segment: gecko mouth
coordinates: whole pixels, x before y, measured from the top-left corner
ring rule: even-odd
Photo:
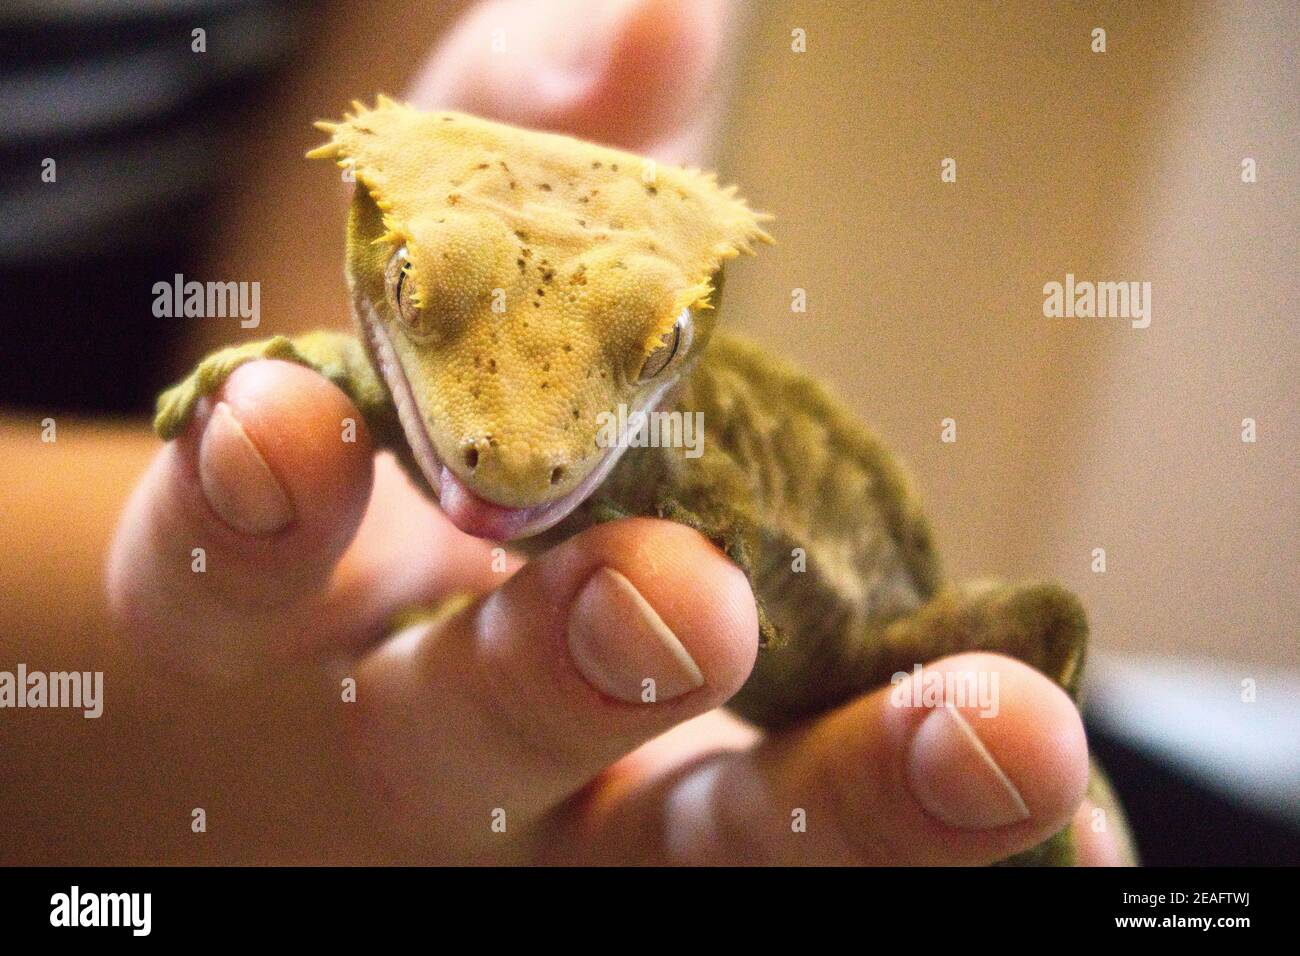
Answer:
[[[426,481],[436,496],[442,510],[459,529],[474,536],[496,541],[509,541],[538,534],[552,527],[573,512],[597,488],[620,458],[627,445],[624,440],[606,449],[600,461],[573,489],[558,498],[534,505],[511,507],[487,500],[474,491],[443,462],[414,399],[413,389],[379,316],[369,301],[358,295],[358,305],[364,318],[363,326],[376,363],[393,399],[407,442]],[[667,383],[650,397],[649,405],[656,405],[668,388]]]
[[[460,530],[478,537],[499,541],[508,541],[541,533],[565,518],[588,497],[594,484],[588,487],[586,482],[560,498],[542,504],[520,507],[503,506],[487,500],[472,491],[450,468],[442,464],[438,482],[435,486],[441,509]],[[422,459],[422,470],[427,467]]]

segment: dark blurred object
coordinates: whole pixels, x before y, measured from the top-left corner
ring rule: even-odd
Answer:
[[[8,0],[0,6],[0,291],[5,309],[0,315],[0,404],[52,411],[145,412],[162,382],[160,358],[175,349],[186,328],[175,320],[152,316],[153,284],[193,270],[206,232],[206,203],[215,185],[237,181],[238,159],[231,155],[231,125],[286,56],[297,36],[304,3],[287,0]],[[195,30],[202,30],[202,52],[196,50]]]
[[[1105,767],[1133,828],[1143,866],[1201,866],[1230,865],[1296,866],[1300,861],[1300,833],[1274,817],[1269,817],[1218,794],[1173,769],[1159,759],[1109,735],[1104,728],[1088,722],[1090,749]]]

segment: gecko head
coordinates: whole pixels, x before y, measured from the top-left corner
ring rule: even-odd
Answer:
[[[318,123],[331,139],[307,155],[336,161],[357,184],[349,223],[348,270],[356,314],[376,364],[393,394],[407,442],[447,515],[465,531],[500,541],[540,532],[566,516],[595,489],[627,446],[611,422],[632,425],[664,399],[704,346],[716,315],[710,301],[722,262],[768,240],[756,212],[711,174],[668,165],[569,137],[512,127],[453,112],[426,113],[381,97],[375,109],[357,102],[341,123]]]
[[[364,192],[359,189],[353,210],[351,251],[354,304],[374,359],[395,401],[407,442],[445,512],[463,531],[503,541],[541,532],[569,514],[591,494],[617,462],[641,416],[659,406],[696,357],[711,331],[715,311],[680,305],[689,282],[665,260],[632,252],[533,244],[528,233],[492,216],[476,216],[449,210],[407,223],[402,235],[391,236]]]

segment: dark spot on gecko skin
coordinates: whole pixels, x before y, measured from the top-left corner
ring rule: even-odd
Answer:
[[[547,183],[542,183],[537,186],[540,190],[547,192],[552,192],[552,187]]]
[[[658,191],[657,187],[653,186],[647,186],[646,190],[649,195],[657,195]]]

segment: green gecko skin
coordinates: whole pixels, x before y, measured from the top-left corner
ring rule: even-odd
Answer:
[[[929,527],[909,479],[883,444],[830,397],[818,383],[742,340],[715,330],[722,263],[710,261],[706,288],[712,301],[693,306],[694,343],[658,397],[661,408],[703,415],[706,435],[699,457],[687,458],[681,448],[631,447],[559,522],[514,543],[528,554],[543,550],[595,523],[630,516],[656,516],[689,525],[717,545],[745,572],[753,588],[760,618],[760,651],[753,674],[728,706],[748,721],[777,730],[890,683],[892,676],[952,653],[977,650],[1008,654],[1042,671],[1078,700],[1088,630],[1084,611],[1074,595],[1055,584],[955,584],[945,581]],[[201,398],[212,395],[239,364],[261,358],[285,359],[315,369],[346,392],[360,410],[377,446],[393,450],[411,477],[435,499],[439,490],[424,469],[395,401],[374,319],[400,337],[391,261],[399,246],[422,279],[422,296],[447,302],[449,293],[432,288],[427,266],[405,245],[433,241],[383,209],[397,179],[380,158],[357,164],[357,185],[349,221],[348,272],[360,336],[321,332],[236,346],[207,357],[187,379],[160,397],[154,428],[166,440],[182,432]],[[426,384],[412,389],[420,416],[433,420],[432,402],[419,399],[450,379],[435,373],[432,352],[445,362],[451,345],[418,337],[385,353]],[[1076,859],[1068,832],[1006,862],[1015,864],[1068,865]],[[585,160],[596,155],[635,164],[636,157],[543,134],[524,133],[538,150],[568,150]],[[404,136],[417,115],[382,100],[378,111],[361,111],[365,134],[388,137],[379,121],[389,109]],[[497,444],[474,444],[475,469],[440,447],[442,458],[472,482],[478,470],[499,481],[486,467]],[[1123,831],[1123,817],[1095,764],[1089,792],[1106,807],[1111,827]],[[577,482],[596,467],[572,456],[549,459],[552,484],[560,470]],[[496,440],[509,436],[517,409],[503,402],[487,421]],[[521,178],[522,156],[493,140],[509,157],[509,175]],[[530,334],[495,317],[492,335]],[[635,399],[642,394],[630,386],[601,397]],[[557,404],[577,421],[578,399]],[[495,132],[496,125],[446,113]],[[522,264],[523,287],[537,284]],[[571,447],[590,446],[590,429]],[[644,330],[636,329],[627,341],[640,343]],[[561,242],[549,247],[558,264]]]

